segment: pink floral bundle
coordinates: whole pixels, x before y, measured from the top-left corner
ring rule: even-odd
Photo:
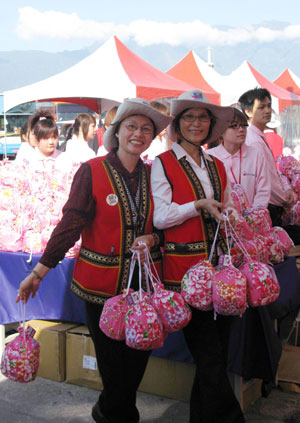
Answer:
[[[179,330],[188,324],[191,318],[191,311],[179,293],[168,291],[164,287],[160,282],[157,274],[153,276],[150,263],[152,259],[147,249],[144,250],[146,258],[144,265],[144,269],[148,288],[147,292],[142,291],[141,280],[142,279],[140,258],[138,253],[134,252],[131,263],[127,289],[125,293],[107,300],[102,312],[99,324],[101,329],[105,334],[113,339],[120,340],[125,340],[128,346],[135,349],[149,350],[161,347],[168,333]],[[133,291],[130,286],[136,261],[139,263],[139,291]],[[152,293],[150,287],[150,281],[152,285]]]
[[[255,234],[262,234],[270,230],[272,226],[272,224],[269,212],[267,209],[258,206],[258,207],[244,209],[243,216],[245,218],[247,223]]]
[[[156,311],[162,323],[163,327],[165,333],[169,333],[180,330],[188,324],[191,319],[191,311],[188,305],[184,300],[181,294],[176,292],[170,291],[164,288],[163,284],[159,283],[153,283],[154,292],[151,296],[151,303]]]
[[[151,350],[157,348],[162,347],[164,340],[164,335],[162,323],[159,318],[153,306],[147,302],[145,298],[140,298],[137,302],[132,305],[128,310],[125,317],[125,337],[127,346],[135,349],[144,350]]]
[[[253,307],[270,304],[278,298],[280,291],[279,283],[273,268],[265,263],[252,259],[245,248],[243,247],[243,243],[239,238],[233,227],[229,223],[232,237],[240,244],[240,246],[244,253],[244,258],[246,261],[239,267],[239,271],[243,274],[246,279],[247,293],[247,303]]]
[[[151,303],[151,298],[147,266],[145,268],[148,292],[146,295],[142,289],[142,268],[139,253],[134,252],[133,257],[134,261],[136,255],[139,266],[139,291],[127,296],[127,300],[129,304],[125,317],[125,338],[127,346],[135,349],[144,350],[151,350],[162,346],[165,338],[162,323],[154,307]],[[145,246],[144,252],[147,258],[148,251],[147,247]]]
[[[109,337],[116,340],[125,340],[125,318],[129,305],[127,299],[127,294],[133,292],[131,288],[128,293],[127,291],[122,294],[110,298],[106,301],[102,311],[100,320],[99,325],[101,330]]]
[[[224,268],[215,272],[215,280],[213,286],[213,303],[215,312],[224,315],[237,315],[241,316],[246,311],[247,303],[247,284],[245,276],[236,268],[232,265],[222,267]]]
[[[300,173],[300,164],[298,160],[295,157],[291,156],[283,156],[280,158],[279,165],[279,170],[282,174],[286,176],[291,180],[294,174]]]
[[[234,203],[235,208],[238,212],[242,214],[244,210],[250,207],[250,204],[246,194],[242,185],[240,184],[233,184],[232,187],[231,195]]]
[[[22,383],[27,383],[35,380],[38,371],[39,363],[39,357],[40,347],[38,342],[33,338],[35,331],[32,327],[28,326],[25,331],[23,325],[18,328],[19,335],[5,347],[5,349],[2,355],[1,364],[1,370],[2,374],[11,380]]]
[[[181,294],[184,300],[189,304],[194,307],[203,311],[213,310],[212,292],[212,288],[215,277],[215,270],[209,260],[203,260],[198,263],[187,270],[182,280],[181,289]]]
[[[42,253],[51,233],[47,228],[54,228],[62,216],[62,208],[68,198],[71,185],[74,174],[78,167],[74,165],[71,170],[66,171],[56,168],[42,172],[33,170],[30,165],[25,163],[19,164],[14,161],[7,162],[3,160],[0,167],[0,250],[7,251],[24,251],[32,254],[37,253]],[[74,256],[78,250],[78,245],[76,248],[70,250],[68,256]]]
[[[280,287],[275,273],[273,268],[263,263],[250,260],[252,261],[248,261],[240,267],[240,270],[245,276],[247,280],[247,300],[249,305],[253,307],[264,306],[269,304],[275,301],[278,297],[280,293]]]
[[[271,231],[271,233],[272,237],[279,241],[280,244],[282,248],[283,252],[285,256],[289,256],[288,255],[292,247],[294,247],[294,243],[287,233],[283,228],[279,227],[273,227]]]

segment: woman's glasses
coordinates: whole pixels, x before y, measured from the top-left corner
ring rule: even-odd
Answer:
[[[181,118],[187,122],[194,122],[195,120],[199,120],[201,122],[209,122],[211,120],[211,116],[207,114],[205,114],[198,116],[191,114],[183,114]]]
[[[153,127],[149,126],[138,126],[137,124],[133,123],[126,123],[125,126],[129,131],[133,132],[139,129],[140,129],[142,133],[148,135],[148,134],[152,134],[154,130],[153,131]]]
[[[242,128],[242,129],[246,129],[248,126],[248,124],[244,124],[240,123],[241,124],[233,124],[228,127],[228,128],[236,130]]]

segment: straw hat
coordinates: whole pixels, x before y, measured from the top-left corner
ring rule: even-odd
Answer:
[[[115,135],[116,130],[121,122],[126,118],[132,115],[142,115],[147,117],[151,119],[155,126],[154,137],[158,134],[171,122],[173,118],[164,114],[160,112],[154,108],[145,100],[141,98],[133,98],[124,101],[118,108],[117,113],[115,117],[111,123],[109,127],[105,132],[103,138],[103,143],[106,150],[110,152],[114,148],[119,145],[117,137]]]
[[[185,110],[191,108],[199,107],[204,108],[210,111],[214,117],[216,121],[210,132],[210,135],[204,141],[208,143],[217,140],[221,136],[231,123],[233,116],[233,111],[232,107],[224,107],[218,106],[209,102],[205,95],[199,90],[193,90],[184,93],[177,98],[171,101],[171,108],[170,112],[174,119],[167,129],[167,133],[171,140],[175,142],[178,138],[178,135],[176,133],[175,122],[177,117]]]

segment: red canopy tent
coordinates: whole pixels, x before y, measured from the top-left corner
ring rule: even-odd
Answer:
[[[247,61],[248,66],[258,83],[262,88],[266,88],[271,94],[274,98],[275,96],[278,100],[278,108],[280,114],[286,107],[297,104],[300,105],[300,97],[292,92],[291,92],[272,82],[266,78],[260,73]]]
[[[297,95],[300,95],[300,80],[292,71],[287,68],[278,78],[273,81],[275,84]]]
[[[204,92],[207,97],[212,103],[220,105],[221,103],[221,98],[220,94],[216,91],[207,83],[202,74],[197,63],[198,58],[192,50],[184,57],[184,58],[173,67],[166,72],[169,75],[186,82],[190,84]]]

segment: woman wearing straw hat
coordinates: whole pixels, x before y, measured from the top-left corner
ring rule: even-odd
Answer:
[[[85,301],[87,324],[95,346],[97,361],[103,384],[103,389],[98,401],[92,409],[92,418],[99,423],[138,423],[139,414],[135,404],[137,390],[144,373],[151,351],[139,351],[127,347],[124,341],[116,341],[105,336],[99,327],[99,321],[103,306],[107,299],[122,292],[127,285],[131,258],[131,249],[137,250],[143,247],[137,244],[141,241],[147,244],[155,266],[159,272],[161,258],[159,246],[159,237],[152,228],[153,203],[149,186],[149,169],[140,159],[140,155],[148,148],[155,136],[163,130],[172,119],[153,108],[144,99],[129,99],[119,106],[117,114],[104,136],[103,142],[109,153],[104,157],[99,157],[82,164],[74,178],[69,198],[64,207],[62,220],[55,229],[39,262],[21,284],[17,300],[27,302],[31,294],[33,298],[41,282],[51,268],[55,267],[69,249],[82,236],[82,246],[76,261],[71,287],[72,291]],[[138,289],[138,277],[134,274],[131,286]]]
[[[166,130],[173,143],[172,150],[165,152],[156,158],[152,166],[151,177],[152,190],[155,205],[154,212],[154,223],[157,228],[163,229],[165,239],[163,269],[166,288],[179,291],[181,287],[181,281],[187,269],[202,259],[208,258],[217,226],[217,220],[222,220],[221,212],[233,208],[230,192],[230,187],[223,164],[203,151],[202,145],[218,139],[231,122],[234,110],[230,107],[221,107],[210,103],[200,91],[194,90],[185,93],[171,102],[171,115],[175,118]],[[226,354],[222,338],[226,338],[230,318],[218,315],[215,321],[213,311],[202,311],[192,308],[192,319],[183,331],[188,346],[196,364],[196,372],[190,400],[190,423],[244,423],[244,417],[229,382],[226,370]],[[215,252],[211,263],[217,264],[217,256]]]

